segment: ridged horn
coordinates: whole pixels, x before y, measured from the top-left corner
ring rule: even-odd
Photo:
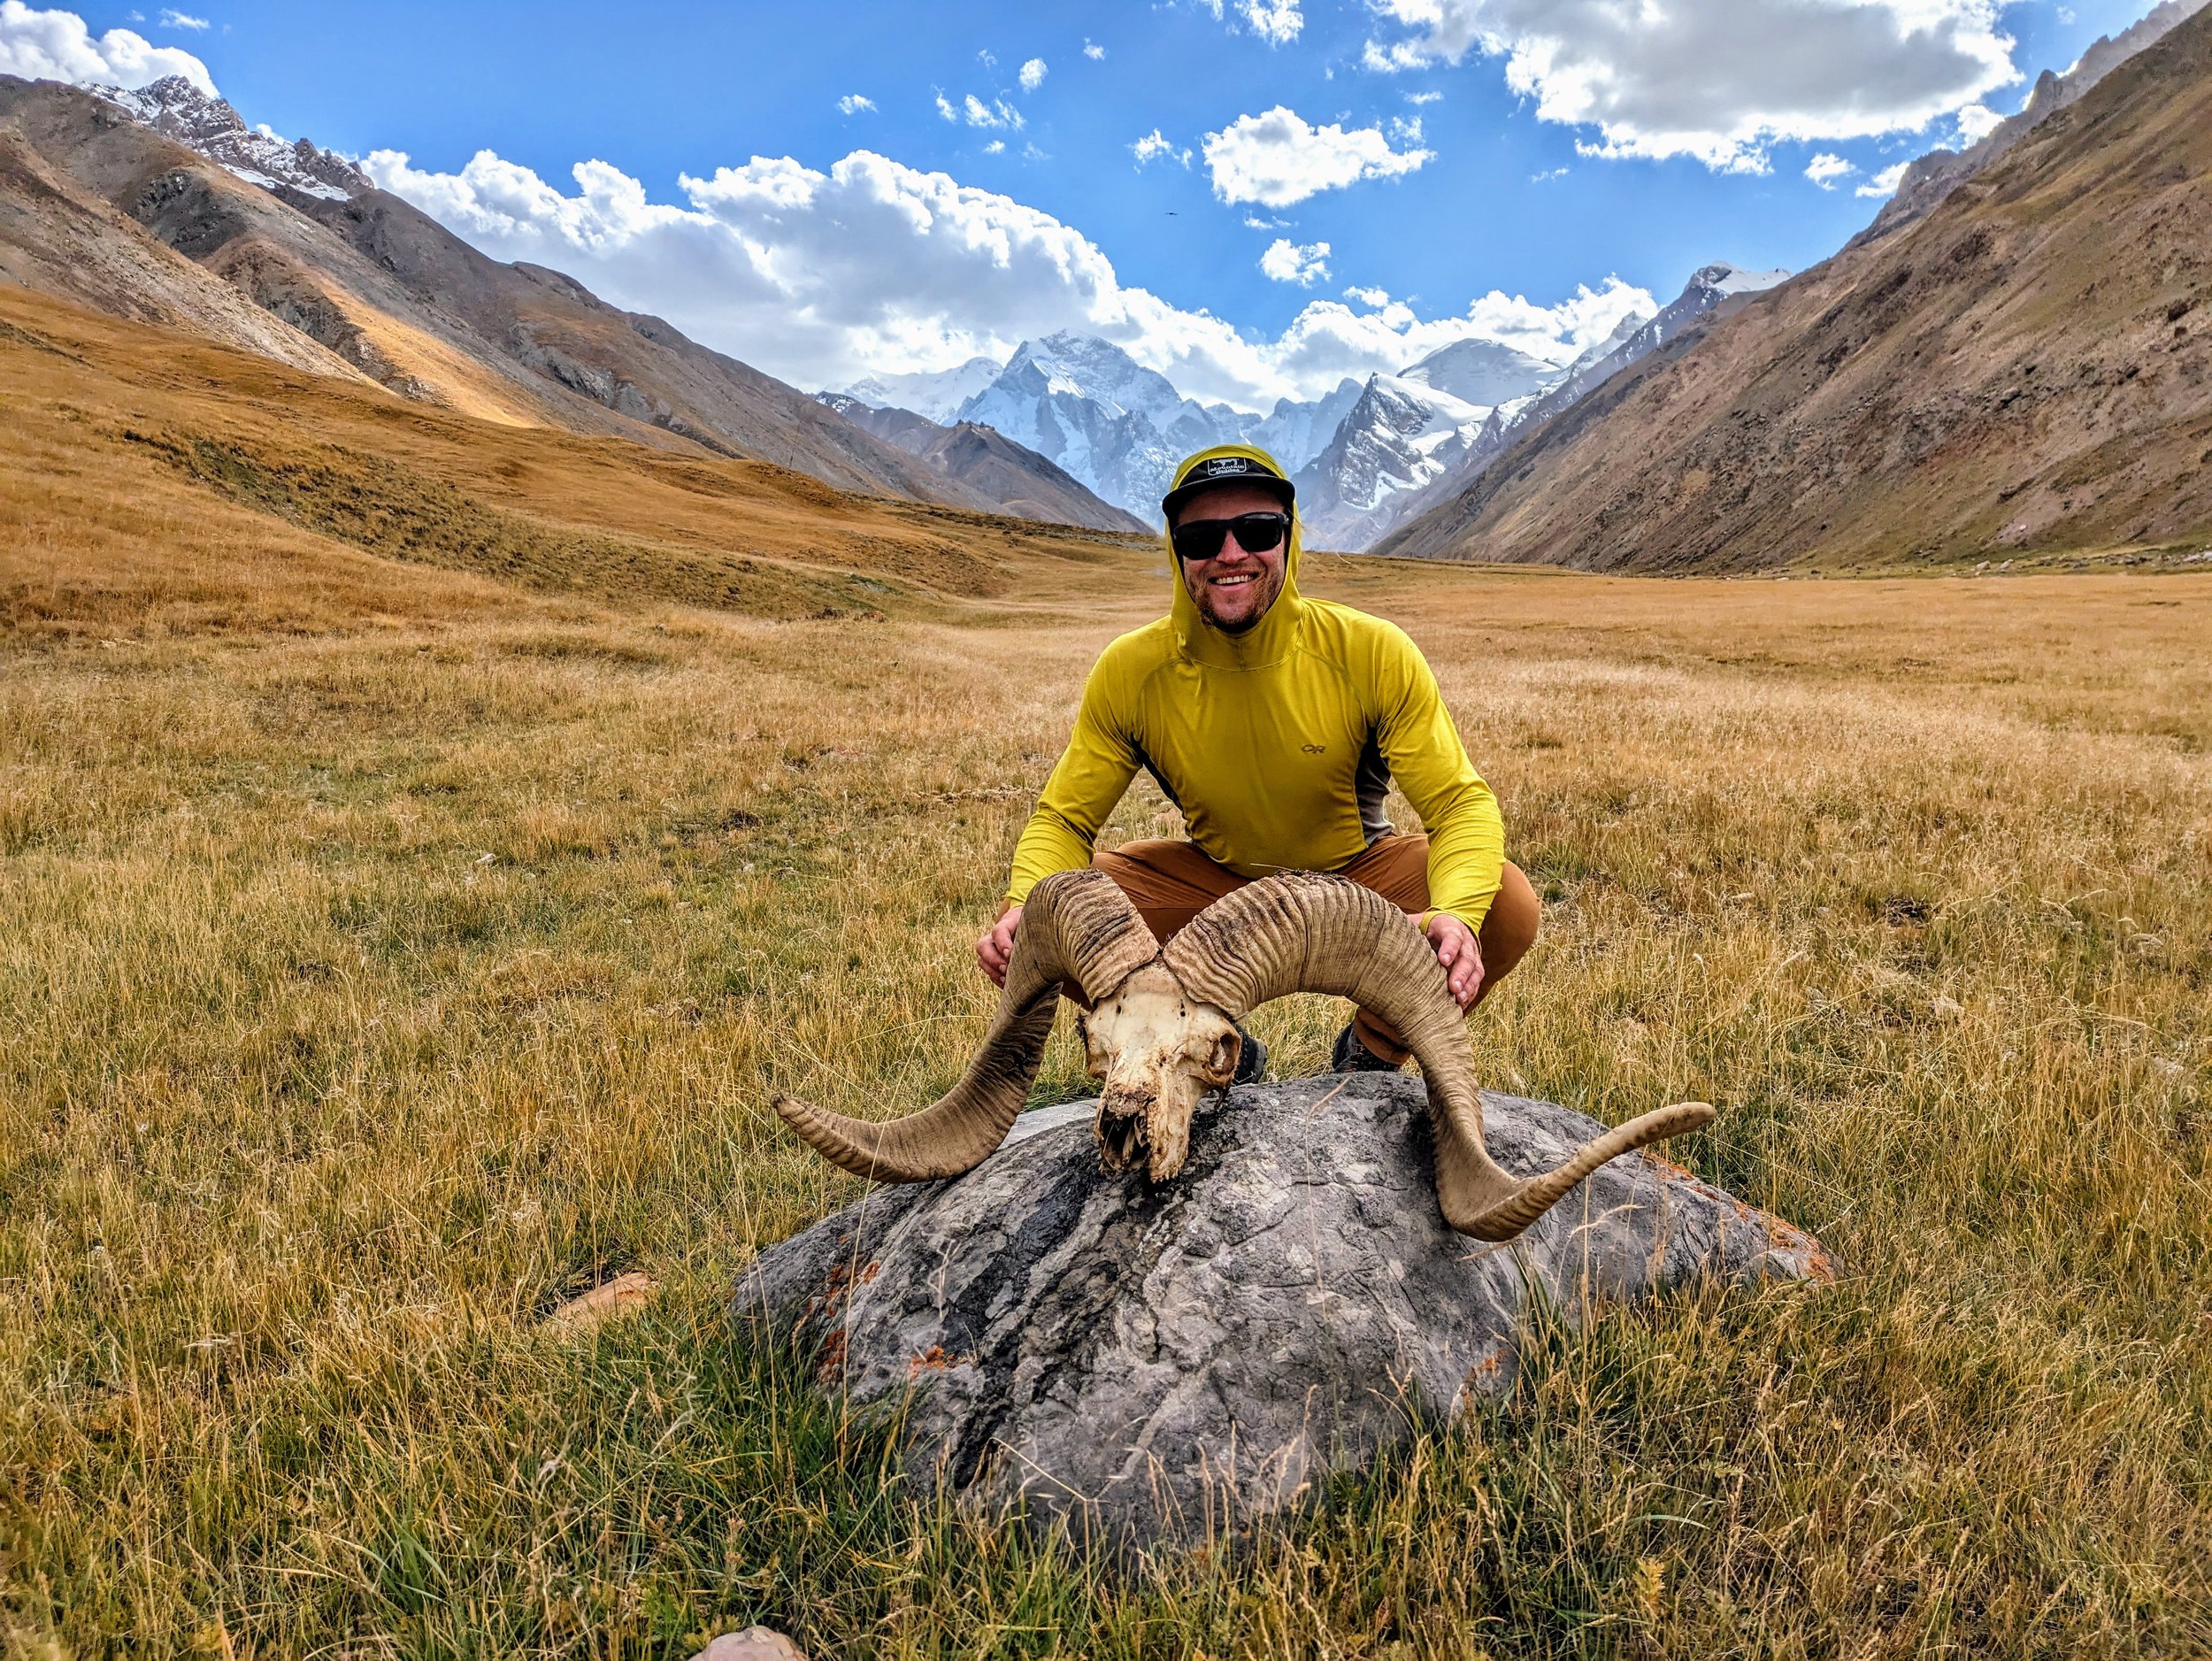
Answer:
[[[1028,1095],[1053,1026],[1062,982],[1074,980],[1093,1002],[1110,996],[1130,974],[1159,956],[1156,941],[1118,888],[1101,871],[1087,869],[1054,873],[1038,882],[1025,905],[998,1009],[979,1049],[961,1080],[935,1104],[913,1114],[881,1124],[849,1119],[783,1095],[772,1098],[773,1108],[799,1136],[840,1168],[878,1181],[902,1183],[958,1175],[979,1165],[1002,1144]]]
[[[1223,1008],[1235,1019],[1277,997],[1301,991],[1347,996],[1396,1029],[1421,1064],[1434,1129],[1438,1196],[1445,1221],[1456,1231],[1494,1242],[1513,1239],[1603,1163],[1626,1151],[1704,1125],[1715,1115],[1708,1103],[1683,1103],[1646,1113],[1590,1141],[1557,1168],[1532,1179],[1516,1179],[1490,1159],[1484,1143],[1481,1101],[1464,1019],[1428,941],[1408,916],[1381,896],[1341,877],[1286,873],[1256,881],[1212,904],[1169,943],[1163,957],[1191,996]]]

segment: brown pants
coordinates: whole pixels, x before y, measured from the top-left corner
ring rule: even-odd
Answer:
[[[1248,882],[1185,841],[1154,840],[1130,842],[1094,856],[1094,866],[1107,873],[1127,896],[1156,937],[1164,943],[1192,921],[1208,904]],[[1540,904],[1525,874],[1509,862],[1503,868],[1502,885],[1478,933],[1485,972],[1478,1003],[1510,973],[1534,942],[1540,928]],[[1393,834],[1379,840],[1336,873],[1356,881],[1416,916],[1430,908],[1426,869],[1428,838],[1424,834]],[[1402,1063],[1410,1054],[1394,1030],[1363,1009],[1354,1022],[1360,1043],[1379,1057]]]

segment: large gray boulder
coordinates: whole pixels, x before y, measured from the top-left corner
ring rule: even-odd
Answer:
[[[861,1403],[902,1408],[910,1469],[987,1505],[1023,1499],[1035,1522],[1065,1517],[1077,1534],[1122,1545],[1218,1534],[1295,1503],[1328,1473],[1364,1465],[1379,1447],[1510,1385],[1531,1299],[1546,1298],[1571,1322],[1594,1301],[1632,1297],[1711,1277],[1734,1282],[1831,1277],[1836,1268],[1816,1241],[1647,1152],[1612,1160],[1510,1246],[1488,1246],[1446,1228],[1433,1193],[1424,1090],[1412,1077],[1363,1074],[1239,1088],[1197,1118],[1185,1168],[1164,1185],[1101,1170],[1087,1101],[1023,1115],[1005,1148],[961,1179],[870,1192],[861,1202],[761,1255],[742,1280],[735,1306],[770,1342],[803,1344],[825,1382]],[[1552,1103],[1485,1093],[1487,1143],[1494,1157],[1517,1175],[1550,1167],[1600,1128],[1591,1119]]]

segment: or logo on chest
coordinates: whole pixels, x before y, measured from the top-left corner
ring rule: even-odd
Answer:
[[[1325,754],[1328,746],[1307,742],[1300,747],[1302,753],[1311,756],[1318,756]]]

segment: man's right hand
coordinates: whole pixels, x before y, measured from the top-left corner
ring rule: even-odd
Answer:
[[[1003,987],[1023,908],[1018,904],[1010,907],[979,938],[976,950],[979,963],[984,973],[997,986]]]

